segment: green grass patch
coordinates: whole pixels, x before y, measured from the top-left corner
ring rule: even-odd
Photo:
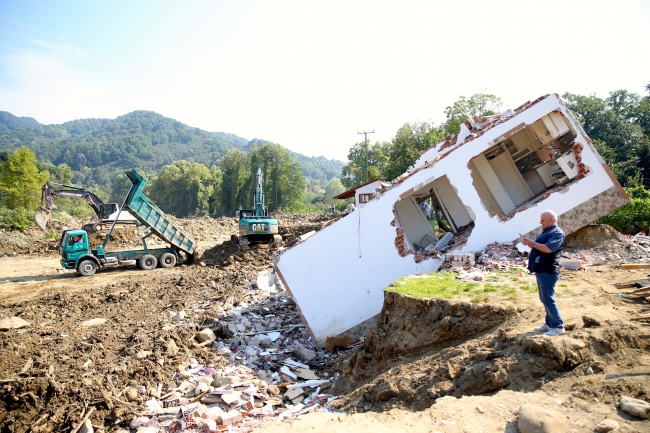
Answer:
[[[469,292],[480,284],[474,283],[463,282],[455,280],[457,273],[443,272],[418,276],[412,276],[400,278],[393,283],[386,290],[418,298],[434,298],[451,299],[463,292]]]
[[[528,277],[513,277],[511,273],[489,273],[484,276],[485,280],[480,282],[463,282],[456,279],[459,274],[454,272],[435,272],[430,274],[400,278],[390,285],[386,290],[418,298],[427,298],[458,299],[476,303],[508,301],[516,301],[517,297],[529,297],[533,294],[537,294],[537,285]]]
[[[537,293],[537,286],[534,284],[523,284],[519,286],[519,290],[520,289],[527,292],[533,293]]]
[[[483,303],[485,302],[485,298],[481,295],[478,295],[474,297],[470,300],[471,303],[478,304]]]

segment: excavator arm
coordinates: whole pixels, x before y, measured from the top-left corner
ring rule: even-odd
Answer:
[[[41,208],[41,213],[34,216],[35,222],[45,231],[53,208],[55,207],[53,200],[53,196],[63,196],[79,198],[87,200],[101,221],[103,216],[102,213],[104,207],[104,203],[98,196],[86,189],[62,184],[51,184],[48,182],[42,187]],[[62,186],[67,189],[55,189],[52,185]]]

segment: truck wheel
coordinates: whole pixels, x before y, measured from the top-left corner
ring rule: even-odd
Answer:
[[[165,253],[160,256],[159,263],[160,267],[165,268],[171,268],[175,266],[177,261],[176,257],[174,254],[170,253]]]
[[[140,258],[138,263],[140,268],[144,270],[150,270],[156,268],[157,264],[157,260],[155,256],[150,254],[146,254]]]
[[[83,261],[79,263],[77,269],[80,274],[84,276],[89,276],[93,275],[96,271],[97,267],[96,263],[92,260],[83,260]]]

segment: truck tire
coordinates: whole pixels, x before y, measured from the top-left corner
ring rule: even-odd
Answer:
[[[170,253],[165,253],[160,256],[159,263],[160,267],[165,268],[171,268],[175,266],[177,261],[176,257],[174,254]]]
[[[79,263],[77,267],[78,272],[82,275],[85,276],[89,276],[93,275],[96,271],[97,267],[97,264],[92,260],[87,259],[89,260],[84,260]]]
[[[144,270],[148,270],[155,269],[157,266],[158,262],[155,256],[150,254],[145,254],[139,259],[138,263],[140,268]]]

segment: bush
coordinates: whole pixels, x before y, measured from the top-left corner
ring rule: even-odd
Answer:
[[[650,192],[641,185],[638,184],[626,189],[631,201],[632,202],[618,209],[611,215],[600,219],[598,223],[608,224],[620,232],[626,234],[635,234],[641,232],[649,233],[650,229]]]
[[[0,228],[25,231],[34,224],[32,218],[34,216],[34,212],[19,208],[15,209],[0,208]]]

